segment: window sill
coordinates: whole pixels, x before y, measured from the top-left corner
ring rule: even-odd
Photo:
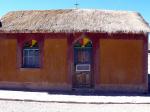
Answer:
[[[37,68],[22,68],[24,67],[21,68],[19,69],[24,71],[25,70],[30,70],[35,71],[43,69],[39,67]]]

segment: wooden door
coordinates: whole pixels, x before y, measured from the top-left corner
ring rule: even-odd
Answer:
[[[79,88],[87,88],[91,87],[91,78],[92,74],[91,69],[92,65],[91,67],[92,63],[92,47],[74,47],[74,87]]]

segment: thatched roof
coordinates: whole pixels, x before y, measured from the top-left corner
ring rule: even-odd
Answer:
[[[9,33],[7,32],[14,33],[37,33],[37,32],[41,33],[48,32],[46,33],[53,32],[103,32],[114,33],[118,32],[129,33],[145,33],[150,32],[150,28],[139,13],[127,11],[113,11],[105,10],[85,9],[64,9],[60,10],[41,10],[21,11],[16,11],[10,12],[5,15],[1,18],[2,26],[0,29],[1,34],[2,32]]]

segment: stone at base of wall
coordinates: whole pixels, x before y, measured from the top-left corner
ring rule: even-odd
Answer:
[[[65,84],[55,84],[41,83],[32,83],[28,82],[24,83],[20,83],[16,82],[18,83],[14,82],[0,82],[0,88],[3,89],[12,89],[16,90],[14,89],[21,90],[31,90],[35,91],[33,90],[38,91],[43,91],[41,90],[45,91],[43,90],[50,91],[48,90],[52,91],[50,90],[59,91],[68,91],[72,90],[72,87],[68,84],[63,83]]]
[[[0,88],[2,89],[21,90],[39,91],[74,91],[72,87],[73,86],[65,83],[63,84],[53,84],[43,83],[45,82],[41,83],[32,83],[28,82],[24,83],[8,82],[0,82]],[[112,85],[105,84],[107,85],[97,85],[93,88],[88,88],[87,87],[86,90],[88,89],[88,91],[91,90],[93,90],[90,92],[107,92],[105,93],[113,92],[130,93],[146,93],[148,92],[148,88],[146,84],[136,85],[116,85],[110,84]],[[81,90],[85,88],[77,88]]]
[[[108,84],[104,85],[101,85],[95,86],[95,90],[101,92],[99,91],[106,92],[119,92],[132,93],[132,92],[135,93],[147,93],[148,92],[148,88],[145,84],[137,85],[127,85],[129,84],[123,85],[117,85],[113,84],[109,85]]]

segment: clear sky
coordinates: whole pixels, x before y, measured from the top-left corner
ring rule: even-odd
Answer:
[[[127,10],[140,12],[144,18],[149,24],[150,22],[150,0],[77,0],[80,3],[79,8],[87,8],[100,9],[117,10]],[[7,12],[17,10],[42,10],[47,9],[45,10],[52,9],[66,9],[75,8],[75,6],[74,5],[76,0],[4,0],[0,0],[0,17],[7,13]]]

